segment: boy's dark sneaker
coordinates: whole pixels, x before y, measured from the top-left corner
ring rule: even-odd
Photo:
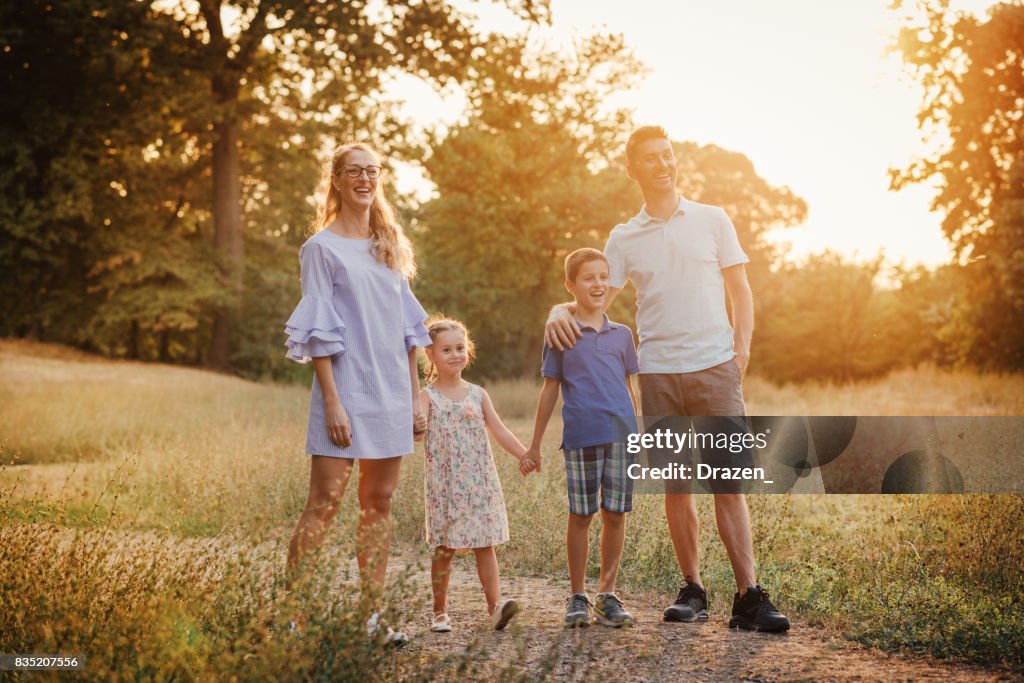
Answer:
[[[564,622],[566,628],[588,627],[591,621],[591,603],[585,593],[576,593],[571,595],[567,599],[567,607]]]
[[[634,620],[632,615],[624,609],[622,603],[616,595],[612,593],[598,593],[595,599],[594,610],[596,616],[596,620],[599,624],[616,628],[624,626],[631,626]]]
[[[764,590],[759,586],[749,587],[742,598],[736,593],[733,600],[732,616],[729,622],[729,627],[755,631],[774,632],[780,632],[787,631],[790,627],[790,622],[786,616],[780,613],[769,600],[768,592]]]
[[[689,582],[681,589],[674,603],[664,610],[664,622],[686,622],[707,621],[709,617],[708,612],[708,600],[706,591],[699,584]]]

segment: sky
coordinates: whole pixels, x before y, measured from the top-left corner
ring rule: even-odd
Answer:
[[[913,186],[897,193],[889,191],[888,168],[902,166],[933,148],[916,129],[921,90],[903,73],[897,56],[884,54],[899,25],[899,15],[888,8],[889,0],[826,2],[807,0],[719,0],[715,2],[636,0],[551,0],[553,25],[536,33],[551,46],[568,46],[573,37],[600,31],[620,33],[651,73],[618,103],[633,107],[635,124],[662,124],[673,139],[715,144],[748,155],[760,175],[775,185],[786,185],[809,203],[809,214],[805,224],[776,232],[773,239],[790,243],[793,260],[828,249],[857,260],[869,260],[881,252],[889,263],[936,265],[949,261],[952,253],[940,230],[941,216],[928,210],[934,191],[930,185]],[[451,123],[461,115],[464,103],[454,92],[442,97],[408,78],[398,78],[390,93],[405,100],[405,109],[422,124]],[[481,30],[520,31],[524,25],[497,5],[467,4]],[[426,197],[431,189],[413,167],[398,168],[397,183]],[[954,1],[952,6],[981,14],[992,3],[977,0]]]

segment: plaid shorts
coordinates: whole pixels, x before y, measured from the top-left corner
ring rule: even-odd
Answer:
[[[598,512],[598,491],[601,491],[601,508],[613,512],[629,513],[632,509],[633,481],[627,474],[627,467],[637,461],[637,456],[627,452],[625,443],[617,442],[564,451],[564,457],[570,513],[588,517]]]

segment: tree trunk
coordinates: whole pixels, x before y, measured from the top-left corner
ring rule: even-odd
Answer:
[[[158,358],[161,363],[169,363],[171,360],[169,350],[169,330],[165,329],[160,332],[159,353]]]
[[[128,345],[128,359],[138,360],[140,356],[139,337],[140,339],[140,327],[138,322],[136,319],[132,319],[130,323],[130,327]]]
[[[238,145],[239,133],[232,102],[226,106],[231,112],[225,119],[214,125],[215,140],[213,146],[213,213],[215,233],[215,245],[224,282],[232,297],[232,305],[219,307],[214,313],[211,341],[207,362],[209,366],[225,370],[230,368],[230,324],[233,311],[237,309],[242,294],[243,260],[244,255],[241,228],[241,203],[240,162]],[[221,96],[226,98],[237,97],[237,87],[217,88]]]

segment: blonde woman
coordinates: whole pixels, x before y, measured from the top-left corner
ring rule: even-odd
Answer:
[[[430,345],[425,312],[409,288],[409,280],[415,273],[413,250],[384,194],[384,178],[380,155],[366,144],[354,143],[337,148],[324,175],[324,197],[312,235],[300,249],[302,299],[286,324],[288,358],[301,363],[313,361],[314,375],[305,449],[311,457],[310,484],[307,502],[291,539],[288,556],[289,577],[294,579],[306,555],[322,543],[325,532],[335,515],[355,464],[358,460],[358,498],[361,512],[358,529],[358,561],[363,587],[375,597],[384,585],[391,535],[391,506],[402,457],[413,452],[414,432],[423,432],[427,423],[420,406],[416,348]],[[376,611],[367,624],[369,636],[381,635],[400,645],[406,635],[383,629]]]

